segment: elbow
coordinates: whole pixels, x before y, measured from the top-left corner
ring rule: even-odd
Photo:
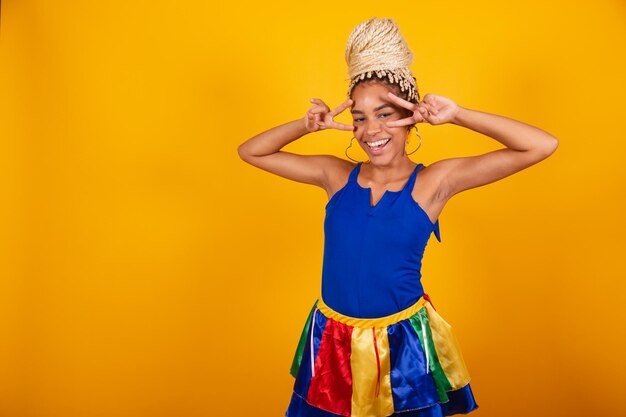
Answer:
[[[548,157],[554,153],[558,147],[559,143],[558,139],[556,137],[552,136],[545,142],[545,144],[544,145],[540,147],[539,152],[542,156],[542,160]]]
[[[554,153],[558,147],[559,143],[559,141],[556,137],[552,136],[546,148],[547,156],[548,156]]]
[[[242,160],[246,162],[250,161],[249,160],[249,154],[246,150],[246,148],[245,143],[241,144],[240,144],[237,149],[238,155],[240,158]]]
[[[558,146],[559,142],[556,137],[550,136],[544,140],[541,144],[527,151],[528,158],[531,162],[530,165],[537,163],[544,160],[553,154],[556,150]]]

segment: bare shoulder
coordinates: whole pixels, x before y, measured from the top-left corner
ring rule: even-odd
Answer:
[[[328,155],[329,159],[326,161],[326,177],[327,179],[325,188],[329,199],[338,191],[344,187],[347,183],[349,178],[350,172],[356,167],[356,163],[337,157]]]
[[[425,164],[419,171],[416,178],[416,184],[413,191],[414,197],[418,197],[425,202],[428,200],[440,200],[444,199],[444,191],[447,168],[445,166],[445,160],[441,160],[427,165]]]
[[[445,191],[446,168],[439,161],[428,165],[424,164],[417,174],[415,184],[412,193],[413,199],[426,214],[433,224],[436,221],[443,210],[447,201]]]

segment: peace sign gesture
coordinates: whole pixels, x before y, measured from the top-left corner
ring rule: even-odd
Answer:
[[[437,125],[447,123],[454,119],[461,107],[452,100],[443,96],[432,94],[426,94],[422,101],[417,104],[407,101],[388,91],[388,96],[392,102],[413,112],[412,116],[399,120],[385,123],[389,127],[407,126],[417,123],[426,122],[432,125]]]
[[[342,112],[352,104],[352,99],[347,100],[332,111],[330,109],[322,100],[313,97],[310,101],[315,104],[306,112],[306,129],[310,132],[332,128],[340,130],[353,131],[354,127],[351,125],[335,122],[333,118]]]

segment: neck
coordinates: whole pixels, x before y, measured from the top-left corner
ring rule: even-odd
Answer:
[[[371,161],[363,162],[361,171],[365,166],[367,176],[374,182],[384,184],[405,178],[412,172],[416,165],[405,155],[401,157],[393,159],[386,164],[376,163]]]

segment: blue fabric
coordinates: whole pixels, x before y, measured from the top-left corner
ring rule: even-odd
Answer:
[[[394,407],[396,411],[408,410],[426,407],[435,403],[439,402],[439,397],[433,377],[427,370],[425,353],[420,343],[418,336],[409,320],[403,320],[387,328],[390,353],[390,375]]]
[[[478,404],[474,400],[473,394],[469,384],[459,390],[448,392],[450,401],[445,403],[438,403],[431,406],[416,410],[399,412],[391,415],[391,417],[438,417],[449,416],[457,414],[466,414],[479,408]],[[312,406],[294,392],[291,399],[285,415],[288,417],[337,417],[337,414],[331,413]]]
[[[424,293],[421,281],[422,258],[431,232],[441,242],[438,220],[433,224],[425,212],[411,195],[418,172],[423,165],[418,164],[401,191],[387,191],[375,206],[371,208],[370,189],[362,187],[357,180],[362,163],[358,163],[351,172],[347,184],[333,195],[327,204],[324,225],[325,240],[321,291],[324,302],[331,308],[344,315],[361,318],[380,317],[396,313],[414,304]]]
[[[302,360],[299,371],[294,384],[294,392],[306,398],[312,377],[311,367],[310,330],[307,333],[307,342],[303,354]],[[317,311],[312,320],[313,326],[313,350],[314,348],[313,362],[317,357],[327,319],[324,315]]]
[[[285,415],[288,417],[337,417],[339,415],[325,411],[310,405],[303,399],[295,393],[293,393]],[[436,404],[422,409],[391,414],[391,417],[442,417],[448,415],[443,413],[443,404]]]
[[[441,404],[442,411],[445,416],[456,414],[466,414],[478,408],[479,407],[475,400],[470,384],[468,383],[466,386],[457,390],[447,392],[449,401]]]
[[[351,172],[347,184],[332,197],[326,206],[324,259],[322,278],[322,298],[329,307],[344,315],[362,318],[374,318],[393,314],[414,304],[424,293],[421,283],[421,263],[431,232],[441,242],[438,220],[433,224],[425,212],[411,196],[418,172],[424,165],[418,164],[402,190],[386,192],[376,206],[370,207],[370,189],[359,186],[357,179],[361,166],[360,162]],[[426,358],[417,333],[408,319],[387,327],[390,352],[391,382],[395,413],[391,417],[441,417],[457,414],[466,414],[478,407],[469,384],[459,390],[447,392],[449,401],[440,404],[437,387],[430,371],[426,372]],[[306,333],[307,340],[286,417],[335,417],[339,415],[315,407],[305,402],[311,380],[310,326]],[[318,310],[313,322],[313,361],[317,358],[324,328],[328,319]]]
[[[434,379],[430,369],[427,371],[425,354],[418,333],[409,318],[387,326],[387,334],[390,353],[390,372],[391,392],[396,415],[400,417],[416,417],[447,416],[455,414],[466,414],[478,407],[469,384],[455,391],[446,391],[447,402],[442,402]],[[317,302],[313,305],[311,323],[304,330],[306,343],[303,352],[302,361],[294,385],[294,391],[286,414],[291,417],[318,417],[335,416],[335,414],[316,408],[306,402],[312,377],[311,372],[310,336],[311,326],[313,327],[313,360],[317,359],[325,327],[329,319],[316,308]],[[336,340],[331,343],[341,342]]]

